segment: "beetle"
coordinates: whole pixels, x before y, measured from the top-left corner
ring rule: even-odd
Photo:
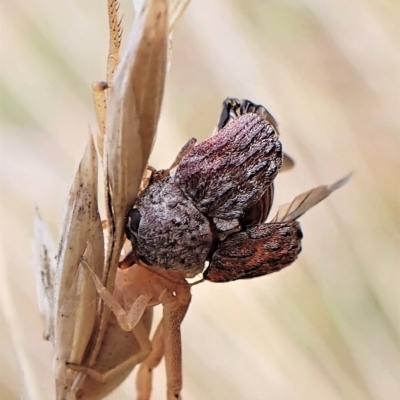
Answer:
[[[282,166],[283,152],[276,126],[276,121],[266,109],[249,101],[228,98],[224,103],[217,131],[212,137],[197,145],[193,145],[182,158],[175,170],[163,175],[158,175],[138,197],[133,209],[128,213],[126,232],[132,243],[131,258],[168,271],[178,271],[188,277],[203,272],[206,262],[210,263],[204,273],[204,279],[215,282],[222,282],[261,276],[281,269],[293,263],[301,250],[302,233],[296,217],[264,224],[273,201],[273,182]]]
[[[194,275],[203,271],[205,262],[209,261],[209,270],[214,270],[222,265],[220,246],[226,246],[236,233],[242,232],[241,238],[244,242],[243,247],[250,246],[253,236],[270,243],[268,252],[253,253],[254,258],[247,258],[248,270],[255,268],[254,263],[263,263],[265,269],[267,264],[273,263],[276,270],[292,263],[300,252],[301,231],[297,221],[286,222],[274,227],[255,223],[267,215],[272,201],[273,193],[270,188],[282,165],[282,146],[274,125],[255,113],[245,113],[226,124],[212,137],[193,147],[182,159],[174,171],[167,176],[155,180],[141,193],[127,219],[127,234],[138,259],[150,265],[155,265],[166,270],[180,271],[188,275]],[[262,216],[249,217],[258,206],[268,201]],[[276,250],[274,256],[270,241],[275,243]],[[261,271],[253,273],[250,277],[265,274]],[[212,279],[207,272],[204,278]],[[277,266],[275,259],[281,260]],[[244,231],[247,239],[243,236]]]

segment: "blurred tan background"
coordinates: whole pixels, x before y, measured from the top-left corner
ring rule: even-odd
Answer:
[[[400,5],[394,0],[268,0],[193,0],[174,32],[173,55],[157,142],[151,161],[157,167],[167,167],[181,147],[191,135],[204,140],[212,131],[226,96],[246,98],[266,106],[279,122],[284,150],[296,159],[296,169],[277,177],[275,205],[289,201],[297,194],[319,184],[330,183],[351,171],[355,172],[351,182],[301,219],[304,233],[303,253],[294,265],[280,273],[257,279],[226,284],[203,284],[193,288],[193,302],[182,328],[184,363],[184,399],[321,400],[400,399],[400,248],[399,244],[400,90]],[[0,180],[2,252],[0,258],[0,399],[52,399],[51,346],[42,340],[31,261],[32,222],[35,202],[57,236],[68,188],[86,141],[89,123],[95,126],[90,86],[93,81],[104,79],[108,38],[106,1],[90,0],[64,2],[12,0],[2,2],[0,14],[1,59],[0,90],[1,97]],[[109,400],[134,399],[133,378],[110,396]],[[165,378],[162,366],[156,374],[154,399],[164,399]],[[122,3],[125,33],[129,32],[133,17],[130,1]]]

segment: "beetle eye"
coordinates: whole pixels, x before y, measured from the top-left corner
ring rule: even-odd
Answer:
[[[128,218],[128,222],[129,230],[133,232],[137,233],[140,223],[141,217],[140,212],[136,209],[132,209],[129,214]]]

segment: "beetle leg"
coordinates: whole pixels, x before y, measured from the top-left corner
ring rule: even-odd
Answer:
[[[194,138],[192,138],[188,140],[188,141],[181,149],[176,157],[174,161],[168,170],[169,171],[176,167],[185,156],[192,150],[196,143],[196,139]]]
[[[137,391],[137,400],[149,400],[151,395],[152,387],[152,373],[154,368],[158,366],[164,354],[163,326],[163,320],[161,320],[157,328],[152,341],[152,348],[151,352],[147,358],[143,361],[138,372],[136,383]]]
[[[148,356],[151,351],[151,344],[148,337],[148,334],[142,323],[140,322],[133,328],[132,332],[137,340],[140,346],[140,351],[134,354],[130,357],[120,364],[103,373],[98,372],[93,368],[72,363],[67,363],[67,366],[74,371],[83,372],[97,381],[101,383],[104,383],[112,379],[124,371],[132,369],[134,366],[140,363]]]

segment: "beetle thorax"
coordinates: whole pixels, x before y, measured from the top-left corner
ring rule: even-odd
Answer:
[[[136,206],[128,215],[127,233],[139,258],[149,265],[158,266],[165,269],[172,269],[193,274],[199,273],[203,270],[207,255],[210,250],[212,241],[212,235],[209,222],[183,194],[179,188],[175,185],[173,177],[169,176],[150,184],[137,199]]]

